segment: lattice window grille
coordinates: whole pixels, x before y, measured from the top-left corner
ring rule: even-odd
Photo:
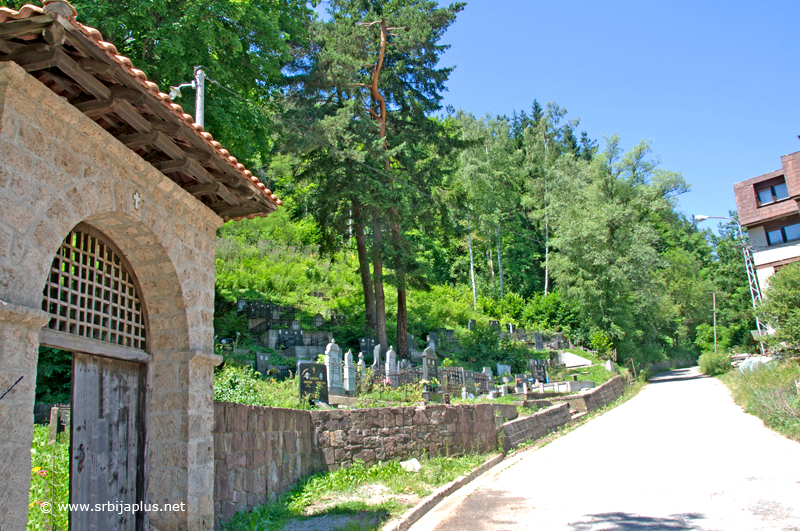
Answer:
[[[146,342],[146,333],[140,297],[131,275],[120,258],[109,245],[94,235],[75,230],[66,238],[52,263],[49,278],[44,290],[43,310],[51,314],[50,329],[144,350]]]

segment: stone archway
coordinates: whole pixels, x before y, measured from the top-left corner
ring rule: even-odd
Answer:
[[[124,146],[86,116],[39,84],[16,65],[0,64],[0,187],[0,395],[6,394],[0,401],[0,477],[4,478],[4,489],[0,490],[0,526],[3,530],[23,531],[26,522],[30,476],[30,455],[37,362],[40,330],[51,318],[42,308],[42,293],[55,255],[69,232],[81,222],[104,234],[124,254],[139,282],[148,317],[147,374],[150,390],[145,424],[149,439],[147,462],[149,480],[148,502],[182,504],[183,510],[151,512],[150,525],[157,529],[213,529],[213,452],[211,435],[213,420],[213,366],[221,360],[213,354],[213,299],[215,230],[223,223],[212,211]]]

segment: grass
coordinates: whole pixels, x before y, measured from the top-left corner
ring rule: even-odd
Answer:
[[[348,523],[345,529],[354,530],[379,529],[381,521],[399,515],[418,500],[428,495],[435,489],[475,469],[487,459],[488,455],[473,454],[461,457],[443,457],[420,459],[421,469],[417,472],[406,471],[396,460],[370,466],[358,461],[349,467],[326,473],[308,477],[292,491],[282,496],[275,502],[260,506],[248,512],[240,511],[222,527],[226,531],[272,531],[280,529],[291,519],[333,514],[360,516],[362,520]],[[379,500],[373,501],[363,494],[367,488],[376,487],[386,493]],[[371,519],[372,523],[362,521],[365,516]]]
[[[55,445],[51,446],[48,442],[49,434],[49,426],[42,426],[36,425],[34,429],[31,451],[31,484],[29,492],[29,510],[26,531],[35,531],[44,530],[46,525],[52,525],[51,530],[68,530],[68,514],[59,514],[54,508],[51,522],[49,515],[45,515],[40,508],[43,502],[53,503],[69,503],[69,433],[65,431],[58,434]]]
[[[762,419],[766,426],[800,443],[800,399],[797,382],[800,382],[800,363],[791,360],[782,362],[772,369],[764,368],[743,373],[738,370],[731,371],[721,376],[721,380],[729,387],[736,402],[743,407],[745,411]]]

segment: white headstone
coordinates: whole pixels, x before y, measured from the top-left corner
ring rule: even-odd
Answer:
[[[351,350],[348,350],[344,357],[343,384],[345,390],[349,396],[353,396],[356,391],[356,368],[353,363],[353,356]]]
[[[363,375],[365,371],[365,364],[363,352],[359,352],[357,366],[358,373]]]
[[[380,345],[376,345],[373,350],[373,365],[372,363],[373,370],[378,370],[382,367],[381,356],[381,349]]]
[[[423,352],[422,359],[422,365],[423,379],[430,381],[434,378],[438,378],[438,358],[435,352],[431,347],[427,347]]]
[[[342,365],[342,359],[341,348],[335,342],[333,338],[326,348],[325,355],[325,363],[327,371],[328,385],[329,394],[344,394],[344,387]]]
[[[466,400],[467,399],[469,398],[469,395],[466,387],[462,387],[462,399]]]

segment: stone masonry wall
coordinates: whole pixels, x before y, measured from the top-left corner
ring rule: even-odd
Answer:
[[[214,494],[215,528],[238,511],[251,508],[276,499],[278,495],[286,491],[302,477],[314,472],[312,465],[312,421],[308,411],[250,406],[215,401],[213,430],[215,475]]]
[[[322,466],[328,470],[334,470],[357,459],[369,464],[394,459],[400,460],[423,456],[460,455],[472,452],[487,452],[496,447],[496,434],[492,404],[476,405],[378,408],[368,409],[313,411],[311,415],[314,425],[314,448],[322,454]]]
[[[624,393],[625,384],[624,380],[621,376],[617,376],[595,388],[578,394],[555,398],[550,399],[554,402],[561,402],[569,404],[570,410],[572,414],[589,413],[605,406],[612,402]]]
[[[586,404],[586,412],[592,412],[606,406],[617,399],[624,393],[625,387],[625,381],[621,376],[617,376],[605,383],[593,389],[582,394]]]
[[[502,433],[501,438],[505,452],[516,447],[527,439],[534,440],[539,439],[551,432],[567,424],[571,419],[569,404],[554,405],[546,409],[539,411],[528,417],[522,418],[505,423],[502,427]]]
[[[214,495],[215,525],[217,529],[238,510],[249,509],[264,503],[287,491],[302,477],[320,471],[334,470],[358,459],[370,464],[385,460],[444,455],[461,455],[471,452],[489,452],[497,446],[492,404],[475,405],[386,408],[312,411],[294,410],[215,402],[213,431],[215,474]]]

